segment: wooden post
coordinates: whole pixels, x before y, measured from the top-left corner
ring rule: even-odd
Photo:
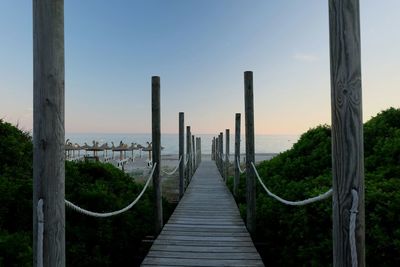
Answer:
[[[253,73],[250,71],[246,71],[244,74],[245,107],[245,124],[246,146],[246,190],[247,212],[247,219],[246,223],[250,234],[255,234],[256,218],[256,187],[255,174],[253,169],[250,163],[255,163],[254,131],[254,115],[253,92]]]
[[[218,169],[220,172],[220,134],[218,134],[218,136],[216,138],[216,148],[217,164]]]
[[[64,121],[65,115],[65,89],[64,36],[64,0],[33,0],[33,118],[33,260],[34,266],[50,267],[55,266],[65,266],[65,205],[64,201],[65,195],[65,152],[64,148],[65,136],[65,125]],[[37,247],[38,233],[38,218],[37,209],[39,200],[43,201],[44,228],[43,237],[43,247]]]
[[[184,112],[179,112],[179,157],[181,160],[179,164],[179,198],[180,200],[183,196],[184,192],[184,165],[185,161],[184,148]]]
[[[235,154],[234,163],[235,169],[234,167],[235,172],[234,179],[234,185],[233,190],[234,196],[237,196],[238,184],[239,186],[240,178],[240,171],[238,165],[239,163],[240,165],[240,142],[241,114],[236,112],[235,117]]]
[[[223,149],[223,132],[220,132],[220,156],[221,154],[220,159],[220,172],[223,179],[224,180],[225,180],[224,173],[224,166]]]
[[[216,164],[219,169],[219,163],[220,165],[219,158],[219,137],[220,136],[216,137],[215,142],[215,154]]]
[[[214,136],[212,140],[211,159],[214,160],[215,160],[215,138]]]
[[[154,75],[152,78],[152,157],[153,167],[155,163],[156,165],[153,175],[153,181],[155,216],[155,230],[156,234],[159,234],[163,226],[162,196],[161,183],[160,175],[161,151],[161,143],[160,120],[160,77]]]
[[[196,137],[195,140],[195,150],[196,158],[195,156],[196,160],[196,168],[197,170],[199,158],[198,155],[199,157],[198,152],[198,137]]]
[[[358,193],[358,211],[356,219],[356,245],[358,266],[365,266],[365,222],[364,199],[364,164],[362,110],[362,101],[360,35],[360,13],[358,0],[329,0],[330,44],[331,76],[332,130],[332,164],[333,186],[333,266],[352,266],[349,235],[350,210],[353,202],[352,189]]]
[[[202,161],[202,150],[201,141],[201,137],[199,137],[199,158],[200,162],[199,160],[200,164]]]
[[[225,181],[226,183],[228,179],[229,165],[230,149],[229,150],[230,142],[230,130],[228,129],[226,129],[226,143],[225,152],[226,150],[225,157]]]
[[[187,126],[186,144],[187,144],[186,149],[187,159],[188,157],[187,162],[186,172],[187,178],[187,182],[186,186],[189,184],[191,175],[191,156],[192,158],[191,151],[191,127],[189,126]]]
[[[200,137],[197,137],[196,146],[197,146],[196,151],[197,149],[197,156],[198,154],[197,159],[197,166],[199,166],[201,160],[200,157]]]
[[[193,176],[196,170],[196,160],[195,145],[195,137],[196,136],[192,135],[192,161],[193,159],[192,164],[192,176]]]

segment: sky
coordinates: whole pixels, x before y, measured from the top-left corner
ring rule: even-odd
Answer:
[[[193,134],[217,133],[229,128],[234,129],[235,113],[241,112],[244,126],[244,104],[243,71],[254,71],[255,134],[299,134],[320,124],[331,124],[328,5],[328,0],[89,0],[65,0],[65,127],[67,133],[147,133],[151,131],[151,76],[161,76],[161,133],[176,133],[178,129],[178,112],[185,111],[185,125],[191,125]],[[400,91],[400,30],[400,0],[360,0],[363,103],[364,122],[388,107],[399,107]],[[0,117],[27,130],[32,130],[33,85],[32,76],[32,1],[0,0]]]

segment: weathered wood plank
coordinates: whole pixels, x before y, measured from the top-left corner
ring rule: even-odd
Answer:
[[[174,246],[166,245],[162,245],[154,244],[152,247],[151,251],[169,251],[176,252],[174,251],[183,252],[197,252],[201,253],[208,252],[234,253],[256,252],[258,252],[257,251],[254,246],[238,247],[221,247],[199,246],[184,246],[172,245]]]
[[[148,255],[150,257],[170,258],[189,259],[230,259],[235,260],[237,259],[244,260],[248,259],[253,260],[259,260],[260,258],[259,254],[255,252],[230,252],[232,253],[226,252],[199,252],[195,251],[191,252],[181,252],[161,251],[150,251]]]
[[[235,202],[213,161],[205,161],[200,163],[199,167],[178,206],[159,236],[154,242],[149,253],[143,262],[141,266],[263,266],[262,261],[242,220]]]
[[[145,264],[151,265],[151,264],[160,266],[167,266],[171,265],[178,266],[232,266],[243,266],[247,267],[256,266],[264,266],[261,260],[252,260],[248,259],[244,260],[219,259],[188,259],[172,258],[146,257]]]

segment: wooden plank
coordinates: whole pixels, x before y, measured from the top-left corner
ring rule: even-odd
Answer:
[[[182,252],[160,251],[150,251],[148,255],[150,257],[172,258],[187,259],[237,259],[244,260],[248,259],[253,260],[259,260],[260,258],[259,254],[255,252],[199,252],[195,251],[191,252]]]
[[[256,252],[258,252],[257,251],[254,246],[238,247],[221,247],[199,246],[185,246],[171,245],[173,246],[167,245],[162,245],[154,244],[151,249],[151,251],[172,251],[172,252],[176,251],[181,252],[197,252],[201,253],[208,252],[234,253]]]
[[[194,259],[188,259],[172,258],[146,257],[144,264],[162,266],[167,266],[171,265],[178,266],[232,266],[243,266],[247,267],[258,266],[264,266],[260,260],[252,260],[248,259],[244,260],[218,259],[200,259],[202,260]]]
[[[359,0],[329,0],[329,7],[331,80],[332,134],[332,165],[333,187],[333,266],[350,266],[354,264],[351,255],[349,233],[349,214],[352,204],[352,189],[358,193],[358,201],[355,238],[358,262],[358,266],[365,266],[365,218],[364,195],[364,162],[363,139],[362,98],[361,72],[360,25],[360,15]]]
[[[172,245],[196,246],[209,246],[220,247],[224,246],[226,247],[230,247],[237,246],[235,247],[248,246],[253,246],[253,242],[249,241],[231,242],[229,241],[207,240],[205,241],[177,240],[158,239],[158,238],[154,241],[154,244],[159,244],[159,245],[163,244]]]
[[[65,266],[65,205],[64,201],[65,195],[65,152],[64,148],[65,136],[65,71],[64,48],[64,0],[33,0],[33,7],[33,241],[33,266]],[[37,206],[40,199],[43,199],[44,229],[40,248],[37,246],[38,234],[38,225]]]
[[[214,161],[202,161],[199,166],[190,184],[175,211],[152,246],[149,253],[143,262],[141,266],[263,266],[262,261],[241,218],[236,204],[225,184],[216,166]]]
[[[170,231],[163,231],[162,237],[174,236],[205,236],[204,230],[203,232],[182,231],[174,231],[168,230]],[[212,233],[212,235],[217,237],[224,236],[232,236],[233,234],[230,230],[229,232],[218,232]],[[239,236],[248,237],[249,235],[247,232],[243,231],[242,232],[238,232],[234,233],[234,237],[235,236]]]

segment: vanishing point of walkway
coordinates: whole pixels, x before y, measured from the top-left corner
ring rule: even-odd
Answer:
[[[231,194],[225,185],[213,161],[203,161],[197,170],[185,194],[159,236],[155,241],[141,266],[264,266],[260,257],[241,218],[235,202]]]

